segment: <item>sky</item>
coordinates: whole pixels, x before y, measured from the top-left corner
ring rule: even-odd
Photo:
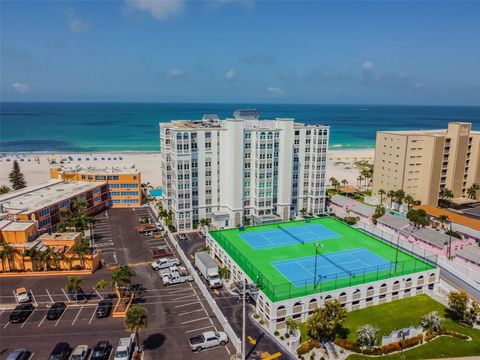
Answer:
[[[223,102],[353,104],[480,105],[480,2],[417,1],[352,1],[271,1],[267,0],[155,1],[142,0],[106,1],[0,1],[1,74],[0,99],[4,101],[185,102]]]

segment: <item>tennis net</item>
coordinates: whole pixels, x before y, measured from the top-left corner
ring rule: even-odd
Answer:
[[[278,225],[278,228],[283,231],[290,236],[302,244],[305,244],[305,241],[301,239],[295,235],[290,232],[280,225]]]
[[[333,261],[326,256],[320,253],[317,253],[333,265],[339,268],[345,272],[350,275],[350,276],[355,278],[355,277],[354,273],[346,269]]]

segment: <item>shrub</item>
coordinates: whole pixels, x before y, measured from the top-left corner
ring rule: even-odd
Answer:
[[[469,339],[469,336],[453,331],[449,330],[444,330],[442,333],[442,334],[447,335],[461,339],[465,340]]]
[[[303,342],[297,349],[297,353],[299,357],[310,352],[315,346],[315,348],[319,348],[320,347],[320,343],[316,340],[310,340]]]
[[[265,321],[264,320],[260,320],[259,323],[260,325],[264,325],[265,323]]]
[[[381,349],[383,354],[387,354],[401,350],[400,343],[398,342],[394,342],[396,343],[392,343],[382,346]]]
[[[253,317],[255,319],[257,319],[261,316],[259,314],[255,313],[254,312]]]
[[[311,353],[310,358],[310,360],[314,360],[315,358],[315,353]]]
[[[416,336],[411,338],[406,339],[402,341],[403,348],[409,348],[422,343],[423,341],[423,334],[420,334]]]
[[[274,334],[275,336],[279,336],[279,332],[277,331],[275,331]]]
[[[426,333],[425,338],[425,342],[428,342],[435,338],[438,334],[435,332],[430,332],[430,331]]]
[[[285,338],[283,335],[281,336],[280,337],[281,340],[285,340]]]

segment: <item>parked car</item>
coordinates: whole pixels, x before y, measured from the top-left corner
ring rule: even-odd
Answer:
[[[61,342],[56,344],[49,356],[48,360],[67,360],[71,352],[71,348],[69,344],[64,342]]]
[[[25,287],[21,287],[16,289],[15,293],[18,303],[24,303],[29,302],[31,301],[31,297],[29,292],[28,291]]]
[[[73,351],[71,355],[69,360],[86,360],[88,353],[89,348],[88,347],[87,345],[78,345]]]
[[[151,263],[152,268],[155,270],[159,270],[171,267],[171,266],[180,265],[180,261],[176,258],[161,258]]]
[[[228,341],[228,336],[223,332],[213,331],[209,331],[195,337],[189,338],[190,348],[194,351],[201,351],[201,350],[217,346],[221,346],[225,345]]]
[[[30,303],[25,303],[27,304],[23,304],[17,305],[10,315],[9,318],[9,322],[14,323],[20,323],[25,321],[30,315],[34,310],[36,308]]]
[[[90,360],[107,360],[109,357],[111,350],[111,346],[109,342],[107,341],[101,341],[96,344],[96,345],[92,351],[91,355]]]
[[[133,333],[130,337],[120,338],[119,343],[116,349],[114,357],[114,360],[129,360],[133,349],[133,339],[134,335]]]
[[[53,304],[48,311],[46,316],[47,320],[57,320],[62,315],[66,308],[66,304],[63,302],[57,302]]]
[[[156,224],[155,224],[157,228],[157,230],[158,230],[162,231],[163,229],[163,227],[161,223],[160,222],[156,222]]]
[[[161,274],[162,281],[164,286],[168,286],[170,285],[189,282],[193,281],[193,278],[185,268],[185,270],[179,269],[181,270],[177,272],[173,272],[166,274]]]
[[[7,360],[27,360],[30,356],[30,352],[25,348],[19,348],[9,353],[6,359]]]
[[[179,235],[179,239],[182,240],[186,240],[187,238],[186,234],[184,233],[180,233]]]
[[[103,300],[98,303],[98,304],[95,315],[96,315],[97,318],[102,318],[107,317],[110,315],[111,311],[113,305],[111,301],[107,300]]]

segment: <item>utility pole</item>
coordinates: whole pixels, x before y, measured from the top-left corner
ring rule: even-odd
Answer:
[[[395,266],[395,272],[397,271],[398,259],[399,248],[400,234],[400,230],[401,232],[400,228],[397,233],[397,244],[396,249]]]
[[[451,257],[451,250],[452,234],[451,236],[452,230],[452,224],[450,221],[449,226],[449,237],[448,254],[448,259],[452,258]]]
[[[242,308],[243,317],[242,322],[242,344],[241,348],[242,352],[242,360],[246,360],[246,348],[245,350],[246,344],[246,284],[246,280],[245,278],[243,282],[242,301],[243,301]]]

